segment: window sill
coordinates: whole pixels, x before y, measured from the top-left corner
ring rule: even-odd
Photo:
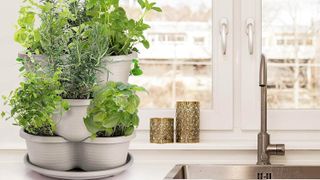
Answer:
[[[141,141],[135,141],[130,144],[130,150],[172,150],[177,151],[182,150],[180,151],[202,150],[204,151],[209,150],[256,150],[256,141],[235,141],[225,140],[223,141],[205,141],[198,143],[187,144],[185,143],[175,143],[159,144],[155,144],[147,142]],[[320,143],[317,141],[285,141],[283,142],[272,142],[275,143],[284,143],[286,146],[286,150],[320,150]]]
[[[133,140],[130,144],[130,150],[137,151],[146,151],[163,150],[168,151],[166,150],[179,151],[190,151],[197,150],[201,151],[220,150],[256,150],[256,140],[233,140],[235,139],[216,140],[212,141],[208,140],[204,140],[199,143],[189,143],[191,144],[183,143],[179,143],[157,144],[151,143],[147,140],[143,139]],[[314,140],[278,140],[276,141],[272,141],[272,143],[282,143],[286,145],[286,150],[320,150],[320,141]],[[19,142],[8,144],[0,144],[0,150],[25,150],[26,148],[25,142],[19,140]]]

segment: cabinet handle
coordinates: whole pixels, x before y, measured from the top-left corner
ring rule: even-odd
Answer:
[[[220,21],[220,32],[221,38],[222,54],[225,55],[226,55],[227,47],[227,43],[228,27],[228,20],[226,18],[222,18]]]
[[[246,33],[248,37],[248,42],[249,54],[252,55],[253,53],[253,47],[254,49],[253,44],[254,28],[254,20],[252,18],[248,18],[250,19],[247,19],[246,24]]]

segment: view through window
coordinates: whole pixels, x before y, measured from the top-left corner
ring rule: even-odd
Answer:
[[[268,60],[268,107],[280,109],[297,108],[303,109],[314,108],[320,108],[320,30],[320,0],[262,0],[262,51],[266,56]]]
[[[212,59],[212,0],[162,0],[157,2],[158,6],[162,7],[163,13],[151,13],[146,18],[146,22],[151,25],[151,29],[148,30],[145,35],[150,42],[150,49],[145,49],[141,46],[139,55],[141,66],[144,72],[143,76],[137,77],[130,77],[130,83],[134,83],[145,87],[149,93],[141,93],[141,108],[171,108],[175,107],[175,102],[179,100],[196,100],[201,102],[201,108],[211,108],[212,104]],[[128,16],[136,18],[141,14],[137,8],[139,5],[136,0],[122,0],[124,6],[128,11]]]

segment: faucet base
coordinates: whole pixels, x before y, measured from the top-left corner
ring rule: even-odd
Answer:
[[[270,156],[273,155],[285,155],[285,145],[283,144],[270,144],[270,135],[266,132],[260,132],[258,135],[258,144],[257,163],[255,164],[260,165],[271,165],[270,160]]]

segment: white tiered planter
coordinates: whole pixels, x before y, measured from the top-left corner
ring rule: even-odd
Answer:
[[[19,135],[24,139],[25,139],[28,151],[28,155],[30,160],[33,164],[47,169],[64,171],[74,169],[72,168],[76,167],[77,161],[75,151],[73,143],[67,141],[61,137],[55,136],[36,136],[26,133],[22,128]]]
[[[37,136],[29,134],[21,130],[19,135],[26,141],[28,154],[31,163],[39,167],[44,168],[49,170],[66,171],[76,168],[80,168],[86,171],[97,171],[113,169],[120,167],[126,164],[128,155],[128,150],[130,142],[135,136],[135,133],[129,136],[111,137],[98,137],[94,139],[89,138],[81,142],[70,142],[59,136]]]
[[[104,69],[97,73],[98,82],[101,84],[104,84],[109,81],[128,83],[128,79],[130,74],[132,61],[133,59],[137,58],[137,54],[138,53],[134,52],[128,55],[114,56],[108,56],[103,59],[102,60],[103,65]]]
[[[125,164],[127,159],[129,145],[131,140],[136,136],[133,134],[129,136],[111,137],[98,137],[94,139],[89,138],[80,144],[81,149],[80,154],[81,159],[80,162],[80,166],[83,170],[88,171],[94,171],[111,169],[119,167]]]
[[[87,109],[90,104],[90,99],[68,99],[68,101],[70,105],[70,109],[66,112],[62,113],[62,115],[59,113],[55,115],[53,119],[56,123],[57,128],[56,130],[56,134],[72,142],[78,142],[84,140],[90,136],[91,135],[90,133],[85,126],[83,118],[87,115]]]

